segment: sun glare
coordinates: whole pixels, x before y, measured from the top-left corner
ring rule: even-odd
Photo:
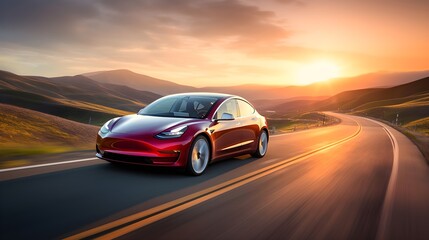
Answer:
[[[334,78],[339,77],[340,73],[340,68],[334,63],[327,61],[319,61],[306,64],[299,68],[297,72],[297,83],[301,85],[307,85],[312,83],[325,81]]]

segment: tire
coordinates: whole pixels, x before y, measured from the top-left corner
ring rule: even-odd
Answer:
[[[187,172],[192,175],[197,176],[202,174],[205,170],[210,160],[210,148],[208,140],[204,137],[202,136],[198,136],[193,142],[191,145],[188,156],[187,167]]]
[[[253,157],[260,158],[264,157],[266,155],[268,147],[268,135],[266,130],[262,130],[258,139],[258,145],[256,150],[252,155]]]

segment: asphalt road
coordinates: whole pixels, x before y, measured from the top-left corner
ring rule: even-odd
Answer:
[[[248,156],[227,160],[210,165],[205,174],[199,177],[186,176],[180,170],[136,167],[122,167],[96,160],[4,172],[0,172],[0,239],[56,239],[68,237],[72,239],[88,238],[151,239],[409,239],[429,239],[429,168],[418,149],[404,136],[390,127],[362,118],[336,114],[343,121],[339,125],[275,136],[270,139],[268,153],[263,159],[255,159]]]

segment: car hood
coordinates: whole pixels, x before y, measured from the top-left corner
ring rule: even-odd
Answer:
[[[157,134],[169,128],[183,124],[190,123],[198,119],[181,118],[159,117],[153,116],[139,115],[133,114],[135,115],[130,115],[122,117],[113,124],[111,131],[112,133],[135,134]]]

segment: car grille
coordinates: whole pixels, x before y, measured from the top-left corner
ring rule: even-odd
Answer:
[[[141,164],[151,164],[153,163],[152,160],[146,157],[136,156],[127,155],[112,153],[108,152],[104,152],[103,157],[109,160],[124,162],[130,163]]]

